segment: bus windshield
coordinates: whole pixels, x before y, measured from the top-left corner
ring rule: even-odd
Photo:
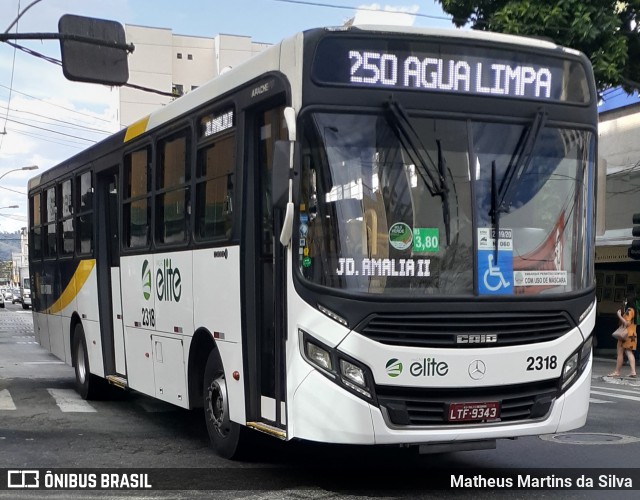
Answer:
[[[305,279],[317,285],[353,292],[415,296],[422,294],[457,295],[561,293],[591,287],[592,254],[587,249],[592,241],[593,207],[591,200],[594,171],[595,137],[591,131],[553,127],[547,124],[537,132],[526,168],[514,173],[532,122],[515,124],[408,116],[408,125],[417,139],[409,146],[383,109],[377,114],[316,112],[304,114],[298,250],[300,272]],[[492,217],[496,194],[506,177],[512,177],[505,202],[500,208],[499,229]],[[438,189],[433,188],[433,179],[438,179]],[[419,156],[429,161],[415,161]]]

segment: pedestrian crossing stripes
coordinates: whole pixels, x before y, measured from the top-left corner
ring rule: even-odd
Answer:
[[[87,401],[83,400],[75,390],[69,389],[47,389],[47,392],[49,392],[62,412],[96,412],[96,409],[90,405]]]
[[[53,388],[47,388],[46,391],[55,403],[61,412],[68,413],[96,413],[99,409],[103,410],[110,406],[114,409],[121,409],[124,405],[117,401],[110,401],[94,403],[82,399],[75,389]],[[133,396],[131,400],[124,403],[126,407],[136,407],[148,413],[160,413],[178,411],[178,407],[152,398]],[[0,390],[0,412],[7,411],[25,410],[27,408],[21,402],[19,389],[12,388]],[[24,400],[33,401],[33,397],[27,396]],[[33,408],[33,403],[30,402],[27,406]]]
[[[635,401],[640,401],[640,392],[633,390],[620,389],[607,387],[599,387],[593,386],[591,389],[591,393],[600,396],[605,396],[620,399]]]
[[[16,410],[16,407],[14,403],[8,390],[6,389],[0,391],[0,410]]]

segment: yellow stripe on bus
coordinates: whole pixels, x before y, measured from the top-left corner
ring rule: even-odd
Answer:
[[[129,141],[142,134],[146,131],[147,125],[150,117],[147,116],[134,123],[128,127],[125,135],[124,142]]]
[[[48,314],[55,314],[66,308],[76,296],[88,278],[95,265],[95,259],[81,260],[74,274],[66,288],[56,302],[44,312]]]

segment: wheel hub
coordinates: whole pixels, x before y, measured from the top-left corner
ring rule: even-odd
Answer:
[[[229,431],[228,420],[228,413],[226,387],[226,383],[224,377],[219,377],[212,382],[207,391],[207,415],[209,420],[218,434],[223,437],[227,436]]]

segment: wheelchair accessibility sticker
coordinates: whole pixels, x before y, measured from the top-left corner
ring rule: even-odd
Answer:
[[[512,294],[514,285],[513,280],[513,252],[512,231],[509,229],[501,229],[498,240],[498,251],[496,260],[495,243],[495,231],[489,228],[478,228],[478,245],[477,258],[478,286],[480,294]]]

